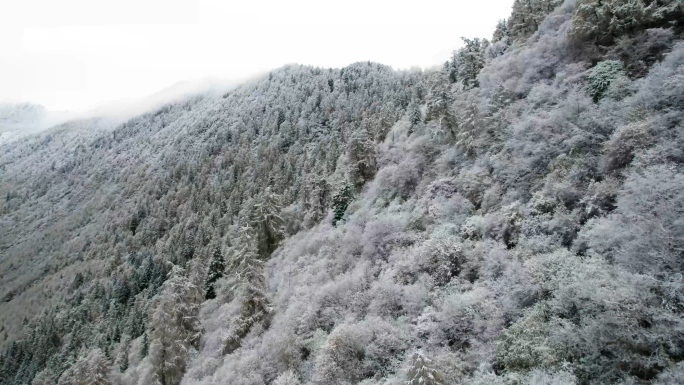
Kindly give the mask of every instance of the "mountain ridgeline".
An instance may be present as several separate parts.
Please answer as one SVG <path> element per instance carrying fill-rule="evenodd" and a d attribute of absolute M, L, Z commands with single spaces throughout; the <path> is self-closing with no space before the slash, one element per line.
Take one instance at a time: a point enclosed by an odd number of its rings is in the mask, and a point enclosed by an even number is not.
<path fill-rule="evenodd" d="M 468 38 L 441 70 L 400 72 L 376 63 L 356 63 L 339 70 L 290 65 L 220 95 L 201 95 L 167 105 L 113 128 L 88 129 L 91 121 L 69 122 L 37 135 L 0 143 L 0 363 L 0 384 L 279 385 L 388 384 L 684 384 L 684 41 L 684 4 L 675 0 L 516 0 L 510 18 L 499 23 L 492 39 Z"/>

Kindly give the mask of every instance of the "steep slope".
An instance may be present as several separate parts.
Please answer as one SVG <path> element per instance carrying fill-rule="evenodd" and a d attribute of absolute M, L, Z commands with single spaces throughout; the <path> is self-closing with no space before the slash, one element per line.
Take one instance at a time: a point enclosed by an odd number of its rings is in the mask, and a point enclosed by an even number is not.
<path fill-rule="evenodd" d="M 246 336 L 240 349 L 227 353 L 224 348 L 242 308 L 226 281 L 221 297 L 204 304 L 200 317 L 204 330 L 203 343 L 182 384 L 396 384 L 400 383 L 493 384 L 658 383 L 679 384 L 682 374 L 683 342 L 681 262 L 684 238 L 681 203 L 683 187 L 681 146 L 684 135 L 684 45 L 680 42 L 646 77 L 633 80 L 578 60 L 582 52 L 566 37 L 573 24 L 574 6 L 568 3 L 549 17 L 525 46 L 513 46 L 485 66 L 478 76 L 480 88 L 454 87 L 447 91 L 455 106 L 451 112 L 441 111 L 445 78 L 452 66 L 429 76 L 428 123 L 410 123 L 410 115 L 395 125 L 378 149 L 379 172 L 347 210 L 344 223 L 333 226 L 329 218 L 317 227 L 289 238 L 270 260 L 267 277 L 273 304 L 273 319 Z M 592 82 L 600 75 L 612 88 L 597 99 Z"/>
<path fill-rule="evenodd" d="M 20 336 L 25 321 L 44 309 L 45 313 L 30 324 L 30 329 L 48 328 L 61 337 L 43 350 L 45 357 L 25 357 L 39 341 L 26 341 L 9 347 L 12 366 L 3 371 L 23 384 L 47 363 L 60 372 L 83 344 L 94 342 L 106 351 L 124 332 L 133 339 L 141 335 L 138 325 L 159 285 L 165 280 L 169 262 L 183 265 L 195 256 L 208 256 L 236 233 L 235 223 L 252 215 L 252 206 L 268 186 L 281 194 L 283 205 L 289 205 L 299 227 L 304 216 L 318 215 L 309 195 L 314 176 L 332 174 L 350 136 L 358 128 L 380 137 L 402 113 L 410 98 L 410 86 L 416 75 L 396 73 L 387 67 L 366 63 L 332 71 L 293 66 L 273 72 L 268 78 L 245 85 L 219 98 L 199 98 L 136 118 L 110 132 L 86 133 L 78 130 L 60 129 L 5 146 L 2 161 L 3 176 L 0 186 L 6 201 L 2 208 L 2 302 L 1 309 L 4 337 L 9 342 Z"/>
<path fill-rule="evenodd" d="M 6 351 L 0 359 L 0 383 L 66 384 L 95 383 L 148 384 L 533 384 L 680 383 L 684 375 L 684 287 L 682 281 L 684 161 L 684 53 L 681 4 L 673 1 L 588 1 L 519 0 L 509 21 L 500 23 L 492 42 L 470 38 L 440 72 L 402 73 L 377 64 L 359 63 L 337 71 L 291 65 L 219 97 L 202 96 L 134 119 L 107 133 L 64 128 L 2 148 L 0 190 L 6 198 L 0 218 L 1 335 Z M 611 26 L 610 35 L 595 33 L 606 25 Z"/>

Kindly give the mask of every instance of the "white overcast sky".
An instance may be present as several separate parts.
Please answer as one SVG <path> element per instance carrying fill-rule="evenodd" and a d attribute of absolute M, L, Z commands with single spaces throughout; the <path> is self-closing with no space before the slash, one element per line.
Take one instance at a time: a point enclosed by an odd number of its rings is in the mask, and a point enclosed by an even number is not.
<path fill-rule="evenodd" d="M 242 79 L 288 63 L 297 63 L 328 67 L 341 67 L 357 61 L 374 61 L 400 68 L 415 66 L 428 67 L 444 62 L 461 43 L 460 36 L 490 38 L 497 21 L 509 16 L 513 0 L 432 0 L 412 1 L 390 0 L 348 0 L 335 2 L 319 0 L 244 0 L 0 0 L 0 101 L 28 101 L 41 104 L 52 110 L 85 109 L 109 100 L 144 97 L 180 81 L 207 78 Z"/>

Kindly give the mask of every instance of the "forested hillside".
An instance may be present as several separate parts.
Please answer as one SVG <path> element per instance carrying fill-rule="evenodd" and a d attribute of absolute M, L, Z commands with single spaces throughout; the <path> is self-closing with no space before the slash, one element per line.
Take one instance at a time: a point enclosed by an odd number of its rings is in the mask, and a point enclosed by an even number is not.
<path fill-rule="evenodd" d="M 289 65 L 220 96 L 206 95 L 171 104 L 111 129 L 89 130 L 94 121 L 69 122 L 41 134 L 0 145 L 0 312 L 0 384 L 275 384 L 684 384 L 684 109 L 684 6 L 679 0 L 516 0 L 510 18 L 500 22 L 491 39 L 468 38 L 441 70 L 400 72 L 375 63 L 357 63 L 338 70 Z"/>

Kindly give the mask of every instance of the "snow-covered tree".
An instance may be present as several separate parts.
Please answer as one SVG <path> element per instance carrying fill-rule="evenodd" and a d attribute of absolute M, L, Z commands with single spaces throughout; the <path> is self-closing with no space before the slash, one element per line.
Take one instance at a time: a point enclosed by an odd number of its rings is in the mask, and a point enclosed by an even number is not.
<path fill-rule="evenodd" d="M 438 385 L 443 384 L 442 376 L 434 366 L 433 361 L 426 357 L 421 351 L 416 351 L 411 357 L 408 363 L 407 376 L 407 385 Z"/>
<path fill-rule="evenodd" d="M 464 105 L 461 107 L 458 126 L 458 132 L 456 145 L 463 149 L 469 156 L 475 156 L 475 142 L 482 130 L 482 121 L 478 104 L 479 100 L 475 94 L 470 98 L 466 99 Z"/>
<path fill-rule="evenodd" d="M 190 352 L 197 347 L 200 335 L 200 325 L 198 319 L 199 305 L 203 302 L 204 298 L 202 291 L 187 275 L 187 271 L 179 266 L 173 266 L 169 278 L 164 284 L 158 298 L 156 306 L 150 316 L 150 342 L 149 353 L 155 369 L 154 378 L 156 383 L 162 385 L 176 385 L 180 383 L 187 364 Z"/>
<path fill-rule="evenodd" d="M 211 299 L 216 298 L 216 294 L 214 285 L 218 280 L 224 276 L 225 270 L 225 261 L 220 249 L 217 245 L 214 250 L 207 274 L 207 277 L 205 283 L 205 299 Z"/>
<path fill-rule="evenodd" d="M 559 0 L 514 0 L 512 12 L 507 24 L 508 29 L 513 40 L 519 41 L 523 41 L 536 32 L 539 26 L 549 13 L 563 2 Z"/>
<path fill-rule="evenodd" d="M 578 5 L 570 34 L 572 38 L 584 43 L 593 43 L 601 45 L 610 45 L 618 38 L 625 35 L 630 35 L 648 28 L 658 27 L 681 26 L 684 15 L 684 8 L 678 0 L 647 0 L 643 1 L 621 0 L 581 0 Z"/>
<path fill-rule="evenodd" d="M 260 255 L 266 257 L 276 249 L 284 235 L 283 221 L 281 217 L 282 206 L 280 196 L 272 191 L 268 186 L 265 191 L 259 196 L 255 204 L 250 223 L 254 236 L 253 242 L 255 242 Z"/>
<path fill-rule="evenodd" d="M 225 341 L 224 353 L 232 352 L 240 346 L 242 338 L 248 333 L 254 324 L 266 320 L 272 311 L 272 306 L 268 296 L 268 291 L 264 269 L 264 261 L 256 248 L 252 228 L 246 226 L 241 228 L 239 240 L 231 255 L 230 270 L 234 277 L 234 284 L 231 289 L 242 302 L 240 314 L 233 322 L 232 332 Z"/>
<path fill-rule="evenodd" d="M 601 61 L 593 68 L 587 77 L 587 84 L 588 92 L 595 102 L 597 102 L 607 94 L 610 94 L 611 86 L 615 86 L 621 79 L 625 79 L 626 76 L 623 64 L 619 61 L 615 60 Z M 612 94 L 616 94 L 615 90 Z"/>
<path fill-rule="evenodd" d="M 310 207 L 310 215 L 309 220 L 315 223 L 317 223 L 326 216 L 331 204 L 331 188 L 326 178 L 322 176 L 324 174 L 322 169 L 312 179 L 311 184 Z"/>
<path fill-rule="evenodd" d="M 370 137 L 366 129 L 357 129 L 351 135 L 347 149 L 347 158 L 350 166 L 349 173 L 349 178 L 357 189 L 360 189 L 366 181 L 370 180 L 375 174 L 377 166 L 376 163 L 376 153 L 375 144 Z"/>
<path fill-rule="evenodd" d="M 465 46 L 454 52 L 452 61 L 450 63 L 450 77 L 453 82 L 460 82 L 465 89 L 469 89 L 480 86 L 477 78 L 478 74 L 485 64 L 485 52 L 490 43 L 486 39 L 477 38 L 471 39 L 461 37 Z"/>
<path fill-rule="evenodd" d="M 510 34 L 508 26 L 508 20 L 504 19 L 498 22 L 492 37 L 492 43 L 495 43 L 504 40 L 508 40 L 510 36 Z"/>
<path fill-rule="evenodd" d="M 423 121 L 422 113 L 421 113 L 419 105 L 414 101 L 412 101 L 409 105 L 407 109 L 407 114 L 410 125 L 411 123 L 411 128 Z"/>
<path fill-rule="evenodd" d="M 433 120 L 438 126 L 439 130 L 438 134 L 446 138 L 446 141 L 452 141 L 456 138 L 457 121 L 453 111 L 453 104 L 454 100 L 449 81 L 444 73 L 440 71 L 434 75 L 431 79 L 430 91 L 427 97 L 427 107 L 426 120 Z"/>
<path fill-rule="evenodd" d="M 60 376 L 58 384 L 61 385 L 111 385 L 109 361 L 103 352 L 99 349 L 92 349 L 79 356 L 75 363 Z"/>
<path fill-rule="evenodd" d="M 332 206 L 334 214 L 333 221 L 333 227 L 342 220 L 347 209 L 350 203 L 353 199 L 353 190 L 351 184 L 344 184 L 340 190 L 333 196 L 332 202 Z"/>

